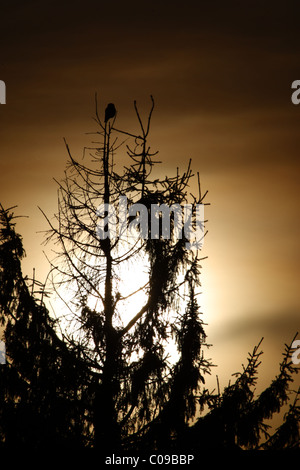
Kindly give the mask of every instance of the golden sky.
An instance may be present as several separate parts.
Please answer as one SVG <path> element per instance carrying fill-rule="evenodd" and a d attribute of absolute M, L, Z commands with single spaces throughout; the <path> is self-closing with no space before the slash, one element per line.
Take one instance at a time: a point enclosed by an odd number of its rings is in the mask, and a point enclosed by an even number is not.
<path fill-rule="evenodd" d="M 97 129 L 94 122 L 94 96 L 97 91 L 100 109 L 114 101 L 118 112 L 118 127 L 133 130 L 137 124 L 132 103 L 136 99 L 146 116 L 152 93 L 156 103 L 152 124 L 151 147 L 160 150 L 161 174 L 175 174 L 177 164 L 183 171 L 191 157 L 194 170 L 200 172 L 203 189 L 208 189 L 206 216 L 209 220 L 203 254 L 209 258 L 203 262 L 202 277 L 203 293 L 200 301 L 211 348 L 208 354 L 218 366 L 212 373 L 220 375 L 222 386 L 246 359 L 247 353 L 264 335 L 263 380 L 269 381 L 276 372 L 284 345 L 299 329 L 300 298 L 299 293 L 300 253 L 299 173 L 300 107 L 291 103 L 291 83 L 300 77 L 300 56 L 299 1 L 213 1 L 127 1 L 103 2 L 99 0 L 26 2 L 17 0 L 0 4 L 0 79 L 5 81 L 7 90 L 6 105 L 0 105 L 0 200 L 5 207 L 18 205 L 17 213 L 30 216 L 19 223 L 28 257 L 23 270 L 30 275 L 34 266 L 43 280 L 45 265 L 40 231 L 48 227 L 37 206 L 41 206 L 50 217 L 56 210 L 56 185 L 52 178 L 62 179 L 67 157 L 63 137 L 67 140 L 76 157 L 81 156 L 82 148 L 91 138 L 84 133 Z"/>

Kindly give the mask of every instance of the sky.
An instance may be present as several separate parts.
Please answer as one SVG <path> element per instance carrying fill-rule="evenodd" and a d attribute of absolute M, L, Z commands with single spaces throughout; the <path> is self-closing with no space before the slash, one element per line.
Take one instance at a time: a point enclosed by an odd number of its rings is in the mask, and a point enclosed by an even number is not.
<path fill-rule="evenodd" d="M 83 146 L 89 145 L 95 127 L 95 92 L 98 96 L 100 113 L 110 101 L 116 104 L 118 127 L 133 131 L 137 125 L 133 104 L 136 99 L 144 117 L 150 109 L 150 95 L 154 96 L 155 104 L 151 130 L 151 148 L 159 151 L 161 176 L 176 174 L 176 167 L 185 170 L 190 157 L 195 172 L 199 171 L 203 190 L 208 190 L 206 213 L 208 234 L 203 248 L 202 291 L 199 301 L 211 347 L 207 354 L 217 366 L 212 372 L 212 385 L 218 374 L 221 387 L 227 384 L 231 374 L 239 370 L 246 361 L 248 352 L 264 337 L 260 380 L 262 385 L 269 383 L 277 372 L 284 347 L 299 329 L 300 298 L 299 293 L 300 258 L 299 187 L 299 141 L 300 107 L 291 102 L 292 82 L 300 78 L 299 1 L 190 1 L 123 1 L 105 2 L 93 0 L 77 1 L 29 1 L 9 0 L 0 3 L 0 79 L 6 83 L 6 105 L 0 105 L 0 201 L 6 208 L 17 205 L 16 214 L 29 216 L 18 221 L 17 229 L 22 235 L 27 256 L 22 269 L 30 276 L 34 267 L 37 277 L 44 280 L 47 271 L 42 232 L 48 227 L 38 205 L 51 217 L 57 209 L 57 185 L 53 178 L 62 179 L 67 159 L 64 137 L 75 157 L 81 158 Z"/>

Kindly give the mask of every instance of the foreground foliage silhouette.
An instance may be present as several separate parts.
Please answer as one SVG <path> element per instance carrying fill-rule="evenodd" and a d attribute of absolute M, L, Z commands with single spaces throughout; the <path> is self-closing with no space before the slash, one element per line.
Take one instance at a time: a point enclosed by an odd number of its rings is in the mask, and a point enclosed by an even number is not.
<path fill-rule="evenodd" d="M 282 449 L 299 447 L 299 423 L 300 411 L 296 391 L 282 425 L 271 435 L 265 421 L 282 408 L 290 399 L 293 376 L 298 370 L 290 361 L 291 348 L 287 346 L 277 376 L 267 389 L 256 397 L 255 387 L 261 351 L 259 344 L 248 357 L 248 363 L 234 381 L 221 392 L 211 392 L 205 388 L 205 375 L 211 372 L 211 363 L 205 357 L 206 336 L 197 301 L 201 259 L 198 250 L 189 250 L 186 237 L 176 239 L 174 217 L 171 221 L 170 238 L 164 238 L 164 227 L 160 219 L 160 237 L 152 240 L 150 223 L 147 237 L 132 241 L 121 237 L 99 239 L 97 209 L 102 202 L 117 205 L 120 196 L 126 196 L 129 208 L 135 203 L 143 204 L 151 215 L 151 204 L 192 204 L 193 208 L 204 201 L 199 183 L 197 196 L 187 196 L 193 175 L 189 164 L 186 172 L 162 179 L 151 177 L 154 163 L 148 140 L 154 100 L 145 126 L 135 102 L 139 131 L 134 133 L 116 129 L 116 111 L 102 121 L 96 110 L 97 136 L 101 139 L 88 165 L 74 159 L 68 147 L 69 161 L 64 180 L 59 185 L 58 212 L 55 223 L 47 218 L 50 225 L 47 241 L 57 247 L 57 257 L 51 261 L 52 288 L 67 306 L 69 323 L 57 311 L 57 317 L 50 316 L 47 306 L 48 285 L 24 278 L 20 267 L 24 252 L 21 236 L 16 233 L 13 209 L 0 209 L 0 320 L 3 327 L 8 362 L 0 367 L 0 441 L 4 447 L 23 445 L 38 448 L 53 446 L 92 448 L 104 453 L 121 452 L 182 451 L 196 454 L 202 449 Z M 115 155 L 125 151 L 131 163 L 120 172 L 116 171 Z M 135 274 L 143 261 L 148 279 L 143 284 Z M 173 342 L 177 349 L 177 357 L 168 355 L 168 346 Z M 132 284 L 122 282 L 133 271 Z M 140 304 L 128 302 L 139 295 Z"/>

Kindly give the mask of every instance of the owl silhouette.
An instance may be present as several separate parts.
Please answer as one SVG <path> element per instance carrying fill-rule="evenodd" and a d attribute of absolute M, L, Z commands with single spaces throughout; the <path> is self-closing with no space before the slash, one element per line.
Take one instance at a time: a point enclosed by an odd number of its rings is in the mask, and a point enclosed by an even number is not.
<path fill-rule="evenodd" d="M 106 122 L 110 119 L 114 117 L 115 117 L 116 113 L 116 109 L 114 104 L 113 103 L 109 103 L 106 108 L 105 111 L 105 122 Z"/>

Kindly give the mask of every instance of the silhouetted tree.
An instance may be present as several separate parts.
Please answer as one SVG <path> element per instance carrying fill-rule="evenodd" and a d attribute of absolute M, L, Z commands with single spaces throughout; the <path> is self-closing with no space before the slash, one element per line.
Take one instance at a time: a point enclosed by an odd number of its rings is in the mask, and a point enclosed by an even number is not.
<path fill-rule="evenodd" d="M 178 222 L 187 229 L 188 221 L 180 210 L 189 202 L 191 215 L 203 201 L 198 174 L 198 196 L 189 193 L 193 176 L 190 162 L 185 173 L 163 177 L 153 176 L 156 152 L 151 151 L 148 140 L 154 104 L 154 100 L 145 124 L 134 102 L 139 131 L 132 133 L 115 127 L 116 110 L 112 102 L 105 108 L 104 119 L 100 118 L 96 106 L 97 142 L 94 149 L 85 149 L 84 156 L 90 151 L 90 161 L 86 163 L 73 157 L 66 143 L 69 159 L 64 180 L 58 183 L 58 212 L 53 222 L 47 217 L 50 227 L 45 241 L 54 244 L 57 256 L 51 263 L 52 286 L 67 310 L 58 312 L 54 320 L 45 306 L 46 286 L 23 278 L 20 262 L 24 254 L 21 237 L 15 233 L 13 213 L 1 207 L 0 272 L 0 320 L 5 328 L 7 365 L 0 367 L 0 437 L 5 444 L 16 442 L 37 446 L 62 445 L 93 447 L 106 453 L 120 451 L 139 452 L 177 450 L 196 452 L 208 448 L 224 449 L 293 448 L 299 446 L 299 409 L 296 397 L 279 429 L 271 435 L 265 422 L 288 401 L 293 374 L 299 370 L 290 363 L 290 347 L 286 349 L 278 377 L 258 397 L 254 393 L 260 353 L 258 345 L 250 355 L 247 366 L 223 392 L 211 392 L 205 388 L 205 375 L 211 372 L 211 363 L 203 355 L 206 337 L 197 299 L 200 285 L 200 245 L 191 248 L 187 230 L 178 238 Z M 163 208 L 172 206 L 170 225 L 165 223 Z M 129 161 L 127 166 L 121 167 L 122 152 Z M 169 350 L 171 343 L 176 352 L 171 355 Z M 137 296 L 139 304 L 131 302 Z M 126 200 L 127 210 L 122 213 Z"/>
<path fill-rule="evenodd" d="M 152 209 L 154 204 L 181 207 L 188 202 L 187 188 L 193 175 L 189 164 L 186 173 L 151 179 L 154 155 L 147 143 L 153 106 L 154 101 L 145 126 L 135 103 L 140 132 L 134 134 L 114 128 L 115 108 L 111 103 L 106 109 L 104 123 L 97 113 L 98 135 L 102 141 L 93 153 L 93 162 L 89 167 L 74 159 L 67 145 L 70 159 L 65 178 L 59 186 L 57 225 L 49 221 L 51 228 L 48 238 L 61 247 L 53 267 L 60 275 L 63 286 L 73 290 L 76 307 L 72 313 L 81 332 L 77 337 L 68 338 L 72 344 L 79 344 L 83 355 L 96 363 L 99 370 L 94 408 L 95 446 L 116 449 L 131 436 L 142 436 L 153 421 L 164 429 L 164 439 L 182 432 L 196 412 L 196 397 L 205 373 L 209 371 L 209 362 L 202 357 L 205 335 L 196 304 L 195 291 L 199 284 L 200 257 L 189 248 L 185 234 L 180 238 L 176 236 L 175 215 L 167 228 L 159 212 L 154 221 Z M 98 210 L 102 203 L 118 208 L 121 198 L 127 197 L 126 225 L 135 224 L 136 231 L 144 232 L 143 236 L 133 240 L 126 238 L 125 233 L 113 234 L 113 226 L 108 224 L 109 214 Z M 130 267 L 135 271 L 141 259 L 147 271 L 147 280 L 142 286 L 137 276 L 127 292 L 122 289 L 122 278 Z M 131 163 L 118 174 L 114 160 L 115 151 L 123 149 L 118 140 L 119 135 L 129 139 L 125 147 Z M 125 300 L 144 293 L 144 301 L 138 311 L 132 310 L 125 316 Z M 165 349 L 172 338 L 176 339 L 180 357 L 178 363 L 172 364 Z M 193 197 L 190 203 L 193 209 L 204 200 L 199 190 L 198 198 Z M 157 235 L 154 239 L 153 226 L 156 220 L 159 226 Z M 146 211 L 146 225 L 142 226 L 142 210 Z M 98 234 L 102 220 L 102 237 Z"/>
<path fill-rule="evenodd" d="M 200 437 L 202 446 L 207 448 L 226 449 L 232 450 L 237 449 L 274 449 L 299 448 L 299 419 L 298 392 L 290 391 L 290 385 L 293 381 L 293 374 L 299 371 L 291 362 L 291 346 L 286 345 L 284 356 L 280 366 L 280 371 L 270 385 L 257 396 L 255 394 L 255 387 L 257 380 L 257 374 L 262 352 L 259 348 L 261 341 L 249 355 L 247 364 L 242 373 L 233 374 L 237 377 L 233 384 L 229 384 L 224 390 L 222 394 L 218 393 L 215 397 L 210 397 L 208 402 L 210 411 L 204 416 L 200 418 L 190 431 L 189 437 L 190 441 L 194 440 L 194 448 L 198 447 Z M 274 414 L 279 412 L 289 400 L 292 394 L 296 396 L 288 412 L 284 417 L 284 422 L 275 432 L 271 430 L 270 424 L 266 424 L 265 420 L 272 418 Z M 269 431 L 273 432 L 272 436 Z"/>
<path fill-rule="evenodd" d="M 44 286 L 34 281 L 30 290 L 28 280 L 22 276 L 21 263 L 24 253 L 21 237 L 15 231 L 14 213 L 0 206 L 0 325 L 5 327 L 4 339 L 6 346 L 7 363 L 0 367 L 0 443 L 11 446 L 47 447 L 53 445 L 72 446 L 76 444 L 81 446 L 89 442 L 89 434 L 86 428 L 88 424 L 89 395 L 87 391 L 90 385 L 91 370 L 82 361 L 77 351 L 68 347 L 58 336 L 55 330 L 55 322 L 49 315 L 43 301 L 45 295 Z"/>

